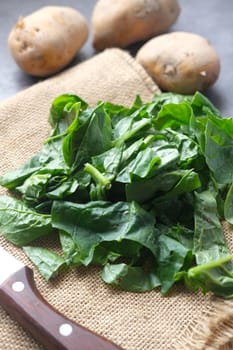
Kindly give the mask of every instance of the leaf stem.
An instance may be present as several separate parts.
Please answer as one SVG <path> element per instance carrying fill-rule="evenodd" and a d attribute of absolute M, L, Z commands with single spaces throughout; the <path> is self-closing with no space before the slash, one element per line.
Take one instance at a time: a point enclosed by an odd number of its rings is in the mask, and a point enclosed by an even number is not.
<path fill-rule="evenodd" d="M 44 142 L 44 144 L 48 144 L 47 143 L 55 141 L 64 137 L 67 135 L 67 132 L 66 132 L 56 135 L 48 137 Z"/>
<path fill-rule="evenodd" d="M 109 179 L 105 177 L 102 173 L 91 164 L 90 163 L 86 163 L 84 167 L 84 171 L 90 174 L 92 177 L 97 183 L 102 185 L 108 189 L 111 187 L 111 183 Z"/>
<path fill-rule="evenodd" d="M 188 272 L 188 277 L 192 278 L 201 273 L 208 270 L 221 266 L 221 265 L 230 261 L 233 259 L 233 255 L 228 255 L 218 260 L 209 262 L 209 263 L 204 264 L 200 265 L 194 267 L 189 269 Z"/>
<path fill-rule="evenodd" d="M 115 146 L 121 144 L 135 135 L 135 134 L 146 126 L 151 124 L 151 120 L 149 119 L 147 120 L 146 120 L 142 123 L 141 123 L 136 127 L 130 130 L 117 139 L 113 142 L 113 146 Z"/>

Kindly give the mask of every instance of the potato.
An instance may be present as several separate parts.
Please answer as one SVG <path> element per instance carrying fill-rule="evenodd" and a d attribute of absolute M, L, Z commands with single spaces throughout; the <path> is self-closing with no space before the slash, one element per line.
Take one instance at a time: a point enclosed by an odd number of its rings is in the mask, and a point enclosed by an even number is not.
<path fill-rule="evenodd" d="M 116 0 L 112 1 L 108 0 L 99 0 L 96 5 L 93 12 L 92 17 L 93 45 L 96 50 L 102 50 L 108 47 L 119 47 L 123 48 L 133 43 L 150 38 L 167 30 L 176 20 L 180 12 L 180 8 L 177 0 L 132 0 L 128 1 L 122 0 Z"/>
<path fill-rule="evenodd" d="M 57 72 L 67 65 L 75 56 L 88 38 L 88 26 L 84 17 L 77 11 L 68 7 L 49 6 L 44 7 L 24 18 L 20 18 L 16 25 L 9 34 L 8 43 L 11 53 L 17 64 L 26 72 L 32 75 L 40 77 L 45 77 Z"/>
<path fill-rule="evenodd" d="M 150 40 L 140 48 L 136 56 L 136 60 L 143 66 L 162 90 L 184 94 L 193 94 L 196 90 L 204 91 L 216 81 L 220 72 L 220 60 L 216 51 L 205 38 L 196 34 L 184 32 L 174 32 L 167 34 L 161 35 Z"/>

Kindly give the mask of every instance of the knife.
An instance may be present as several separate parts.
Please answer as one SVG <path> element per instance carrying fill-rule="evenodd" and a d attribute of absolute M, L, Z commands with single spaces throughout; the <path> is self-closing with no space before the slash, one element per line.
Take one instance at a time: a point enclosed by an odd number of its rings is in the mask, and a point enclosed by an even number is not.
<path fill-rule="evenodd" d="M 68 319 L 46 302 L 37 289 L 35 284 L 32 270 L 1 247 L 0 248 L 0 304 L 6 311 L 12 317 L 27 331 L 48 350 L 123 350 L 123 349 L 107 339 Z"/>

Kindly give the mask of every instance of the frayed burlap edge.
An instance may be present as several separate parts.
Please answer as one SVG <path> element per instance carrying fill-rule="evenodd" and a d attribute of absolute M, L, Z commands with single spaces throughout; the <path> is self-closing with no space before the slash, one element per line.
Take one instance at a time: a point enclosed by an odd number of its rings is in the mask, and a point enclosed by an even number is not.
<path fill-rule="evenodd" d="M 213 308 L 210 310 L 203 313 L 203 318 L 200 320 L 194 320 L 180 337 L 179 339 L 176 339 L 176 343 L 172 348 L 179 350 L 186 350 L 190 349 L 195 350 L 233 350 L 233 302 L 224 300 L 219 301 L 214 298 L 213 303 Z"/>
<path fill-rule="evenodd" d="M 211 307 L 203 311 L 202 315 L 200 319 L 194 318 L 187 328 L 185 328 L 183 332 L 173 345 L 173 349 L 180 350 L 233 350 L 233 300 L 226 300 L 213 296 L 211 299 Z M 232 225 L 226 222 L 223 222 L 224 233 L 230 249 L 233 252 L 233 238 Z"/>

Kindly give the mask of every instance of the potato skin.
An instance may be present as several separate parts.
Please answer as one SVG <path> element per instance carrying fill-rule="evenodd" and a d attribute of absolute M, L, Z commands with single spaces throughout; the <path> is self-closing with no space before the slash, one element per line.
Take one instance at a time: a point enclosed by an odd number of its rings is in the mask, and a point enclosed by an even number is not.
<path fill-rule="evenodd" d="M 46 6 L 31 14 L 25 17 L 20 19 L 10 33 L 8 39 L 8 45 L 11 53 L 17 64 L 26 72 L 34 76 L 45 77 L 57 72 L 67 65 L 74 57 L 86 41 L 88 36 L 88 26 L 84 17 L 77 11 L 68 7 L 50 6 Z"/>
<path fill-rule="evenodd" d="M 152 39 L 142 46 L 136 56 L 136 60 L 146 69 L 149 74 L 155 81 L 162 90 L 167 91 L 184 94 L 192 94 L 196 91 L 204 91 L 213 84 L 214 84 L 218 77 L 220 72 L 220 60 L 216 51 L 205 38 L 196 34 L 184 32 L 172 32 L 174 33 L 164 34 Z"/>
<path fill-rule="evenodd" d="M 145 40 L 166 31 L 176 20 L 180 12 L 180 8 L 177 0 L 132 0 L 128 1 L 124 0 L 116 0 L 112 1 L 108 0 L 99 0 L 96 5 L 93 12 L 92 17 L 93 45 L 96 50 L 102 50 L 108 47 L 119 47 L 123 48 L 138 41 Z"/>

